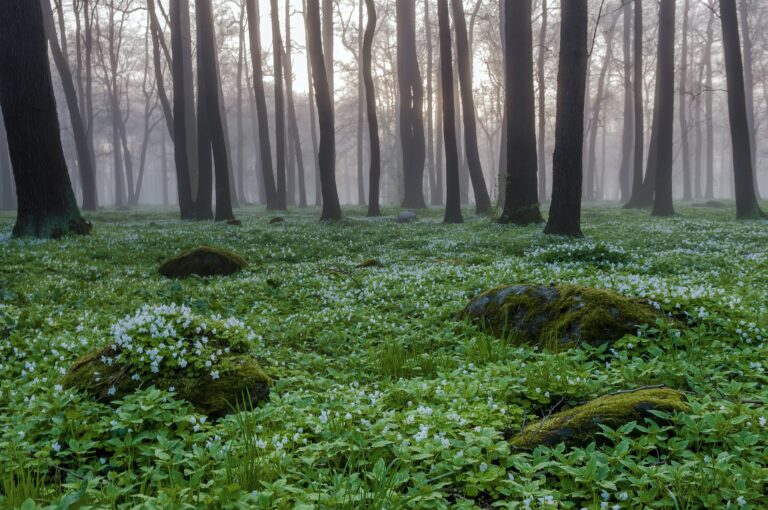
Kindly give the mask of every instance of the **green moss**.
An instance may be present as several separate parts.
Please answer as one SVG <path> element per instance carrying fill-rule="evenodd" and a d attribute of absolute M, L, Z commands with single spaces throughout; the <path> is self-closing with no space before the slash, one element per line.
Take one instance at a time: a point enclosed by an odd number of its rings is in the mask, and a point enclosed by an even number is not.
<path fill-rule="evenodd" d="M 188 250 L 163 262 L 159 268 L 161 274 L 169 278 L 184 278 L 194 275 L 203 276 L 230 275 L 248 266 L 247 262 L 240 256 L 224 249 L 203 246 Z"/>
<path fill-rule="evenodd" d="M 84 391 L 100 402 L 107 403 L 119 399 L 141 387 L 155 386 L 166 390 L 173 388 L 177 397 L 188 401 L 201 413 L 215 418 L 229 413 L 233 405 L 247 393 L 253 403 L 268 399 L 271 380 L 255 359 L 243 354 L 232 355 L 223 360 L 228 368 L 220 373 L 219 378 L 214 380 L 209 373 L 197 370 L 180 370 L 166 371 L 156 374 L 142 374 L 140 380 L 132 379 L 133 371 L 124 365 L 115 364 L 109 365 L 101 360 L 114 357 L 115 353 L 110 347 L 92 351 L 77 360 L 60 382 L 64 387 Z"/>
<path fill-rule="evenodd" d="M 497 287 L 474 298 L 464 309 L 461 316 L 476 322 L 489 333 L 511 339 L 519 343 L 538 344 L 555 351 L 583 343 L 598 345 L 614 341 L 635 330 L 639 324 L 654 324 L 661 314 L 643 301 L 623 296 L 613 291 L 571 285 L 555 286 L 534 286 L 518 285 Z"/>
<path fill-rule="evenodd" d="M 539 445 L 553 446 L 562 442 L 572 446 L 582 446 L 600 439 L 597 435 L 601 430 L 601 425 L 616 429 L 632 421 L 642 422 L 646 418 L 653 417 L 651 411 L 661 411 L 669 413 L 689 411 L 684 394 L 669 388 L 653 388 L 626 392 L 604 396 L 583 405 L 559 412 L 538 422 L 528 424 L 525 429 L 510 440 L 510 445 L 515 448 L 532 449 Z"/>

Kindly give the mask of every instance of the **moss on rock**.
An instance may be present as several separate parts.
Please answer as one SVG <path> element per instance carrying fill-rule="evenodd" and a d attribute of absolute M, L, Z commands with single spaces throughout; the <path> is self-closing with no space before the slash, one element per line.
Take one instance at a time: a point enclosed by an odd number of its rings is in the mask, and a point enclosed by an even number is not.
<path fill-rule="evenodd" d="M 161 274 L 169 278 L 184 278 L 194 275 L 202 276 L 229 275 L 239 271 L 247 266 L 247 262 L 237 254 L 221 249 L 204 246 L 191 249 L 164 261 L 158 269 Z"/>
<path fill-rule="evenodd" d="M 144 307 L 134 315 L 125 317 L 112 327 L 114 342 L 86 354 L 76 361 L 60 381 L 64 387 L 84 391 L 100 402 L 109 403 L 143 387 L 153 386 L 174 392 L 177 397 L 187 400 L 201 413 L 214 417 L 225 415 L 246 395 L 255 403 L 268 398 L 271 379 L 249 353 L 251 342 L 255 335 L 237 319 L 204 318 L 193 314 L 187 307 L 172 306 Z"/>
<path fill-rule="evenodd" d="M 132 378 L 132 371 L 125 366 L 107 364 L 103 360 L 115 354 L 109 347 L 92 351 L 79 359 L 75 363 L 65 375 L 61 382 L 64 387 L 84 391 L 100 402 L 107 403 L 121 398 L 142 387 L 154 386 L 167 390 L 172 388 L 177 397 L 188 401 L 201 413 L 215 418 L 232 412 L 231 408 L 247 394 L 253 403 L 266 400 L 269 394 L 270 378 L 262 369 L 256 360 L 246 355 L 231 356 L 227 361 L 230 368 L 214 380 L 207 374 L 194 371 L 187 372 L 173 371 L 142 377 L 140 381 Z"/>
<path fill-rule="evenodd" d="M 555 414 L 538 422 L 528 424 L 523 431 L 511 438 L 510 444 L 513 448 L 532 449 L 539 445 L 552 446 L 562 443 L 572 446 L 583 446 L 600 439 L 597 433 L 601 432 L 601 425 L 616 429 L 632 421 L 641 422 L 646 418 L 655 416 L 650 411 L 660 411 L 668 413 L 685 412 L 689 410 L 684 394 L 669 388 L 651 388 L 606 395 L 590 402 Z"/>
<path fill-rule="evenodd" d="M 572 285 L 548 286 L 515 285 L 498 287 L 473 298 L 461 313 L 461 317 L 473 321 L 486 331 L 497 336 L 509 338 L 518 343 L 536 344 L 555 351 L 570 348 L 583 342 L 593 346 L 612 342 L 632 332 L 641 324 L 653 324 L 662 314 L 641 300 L 627 297 L 610 290 L 596 289 Z"/>

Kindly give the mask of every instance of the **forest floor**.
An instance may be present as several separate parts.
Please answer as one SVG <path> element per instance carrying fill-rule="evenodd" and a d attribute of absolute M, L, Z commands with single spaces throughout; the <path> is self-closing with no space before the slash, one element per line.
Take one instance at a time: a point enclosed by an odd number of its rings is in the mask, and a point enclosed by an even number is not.
<path fill-rule="evenodd" d="M 472 216 L 462 225 L 441 225 L 441 210 L 422 213 L 418 223 L 396 224 L 393 210 L 378 220 L 365 218 L 363 209 L 349 208 L 339 224 L 319 224 L 317 210 L 287 212 L 284 223 L 269 224 L 270 214 L 255 208 L 236 211 L 242 226 L 177 221 L 175 209 L 92 213 L 93 236 L 52 241 L 0 239 L 0 508 L 259 508 L 270 509 L 523 508 L 614 509 L 637 508 L 768 508 L 768 342 L 768 222 L 734 222 L 734 210 L 679 206 L 680 216 L 661 220 L 613 206 L 585 208 L 583 240 L 545 237 L 540 226 L 510 227 Z M 243 341 L 274 381 L 269 402 L 219 420 L 206 419 L 166 389 L 146 388 L 108 405 L 59 385 L 63 373 L 85 352 L 113 342 L 114 326 L 146 306 L 150 315 L 170 304 L 185 305 L 195 318 L 234 317 L 255 334 Z M 689 315 L 689 326 L 645 328 L 607 348 L 580 348 L 555 354 L 499 340 L 458 319 L 456 314 L 478 293 L 501 284 L 556 282 L 607 288 L 654 301 L 663 311 Z M 532 452 L 512 451 L 506 438 L 562 401 L 576 404 L 613 391 L 664 384 L 686 392 L 691 412 L 603 434 L 587 447 L 540 447 Z M 235 276 L 168 280 L 156 272 L 161 260 L 198 244 L 232 249 L 249 261 L 249 267 Z M 10 232 L 12 216 L 0 216 L 0 232 Z M 376 259 L 383 267 L 355 267 L 367 259 Z"/>

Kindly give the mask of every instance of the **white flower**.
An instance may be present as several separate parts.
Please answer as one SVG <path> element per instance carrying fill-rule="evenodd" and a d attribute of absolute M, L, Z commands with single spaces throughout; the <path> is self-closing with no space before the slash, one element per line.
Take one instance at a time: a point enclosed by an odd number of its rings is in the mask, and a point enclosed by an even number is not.
<path fill-rule="evenodd" d="M 486 472 L 488 468 L 488 467 L 487 463 L 483 462 L 479 465 L 479 471 L 482 473 Z"/>
<path fill-rule="evenodd" d="M 210 374 L 212 378 L 214 380 L 220 379 L 219 378 L 220 376 L 219 371 L 215 370 L 213 372 L 212 370 Z"/>
<path fill-rule="evenodd" d="M 759 421 L 759 425 L 762 427 L 765 427 L 768 421 L 765 416 L 761 416 L 758 421 Z"/>
<path fill-rule="evenodd" d="M 114 385 L 110 387 L 107 392 L 108 396 L 112 396 L 115 395 L 116 391 L 116 389 Z"/>
<path fill-rule="evenodd" d="M 59 442 L 57 441 L 52 444 L 52 449 L 56 452 L 60 452 L 61 450 L 61 446 Z"/>
<path fill-rule="evenodd" d="M 625 492 L 623 492 L 618 495 L 618 499 L 621 501 L 627 501 L 628 499 L 628 494 L 625 490 Z"/>
<path fill-rule="evenodd" d="M 745 506 L 746 504 L 746 499 L 743 497 L 745 496 L 739 496 L 737 499 L 737 504 L 741 507 Z"/>

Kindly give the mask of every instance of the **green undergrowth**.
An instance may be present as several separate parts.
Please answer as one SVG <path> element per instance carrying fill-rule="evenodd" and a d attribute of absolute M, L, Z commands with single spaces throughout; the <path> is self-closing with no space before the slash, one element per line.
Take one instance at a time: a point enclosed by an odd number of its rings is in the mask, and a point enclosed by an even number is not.
<path fill-rule="evenodd" d="M 103 211 L 86 217 L 93 225 L 93 236 L 47 241 L 0 239 L 0 508 L 293 509 L 353 508 L 690 509 L 768 507 L 768 389 L 765 363 L 768 358 L 768 223 L 732 221 L 733 209 L 680 208 L 681 215 L 663 220 L 609 206 L 585 208 L 582 241 L 543 236 L 541 226 L 516 227 L 469 215 L 464 225 L 441 225 L 442 210 L 419 212 L 419 222 L 397 225 L 393 209 L 384 218 L 368 219 L 363 209 L 347 209 L 341 223 L 319 223 L 319 210 L 289 211 L 280 225 L 269 224 L 270 214 L 257 207 L 236 211 L 242 226 L 178 221 L 174 210 Z M 649 322 L 610 344 L 552 352 L 486 334 L 457 315 L 471 299 L 490 288 L 513 284 L 572 285 L 611 290 L 646 303 L 676 320 Z M 195 406 L 164 378 L 179 367 L 180 358 L 166 352 L 153 379 L 152 362 L 133 353 L 121 359 L 147 383 L 108 399 L 64 386 L 62 379 L 78 358 L 98 351 L 100 363 L 121 327 L 156 349 L 171 332 L 126 324 L 143 311 L 167 308 L 194 318 L 192 331 L 178 327 L 176 342 L 195 342 L 204 321 L 214 344 L 184 358 L 198 372 L 188 382 L 215 380 L 206 361 L 221 348 L 256 361 L 271 382 L 268 401 L 259 403 L 257 394 L 226 402 L 231 413 L 218 418 Z M 515 448 L 513 436 L 558 413 L 621 391 L 662 386 L 684 393 L 687 405 L 665 413 L 638 414 L 625 423 L 601 423 L 594 441 Z M 162 261 L 195 246 L 215 246 L 240 254 L 249 266 L 229 277 L 166 279 L 156 271 Z M 0 231 L 10 232 L 13 218 L 0 214 Z"/>

